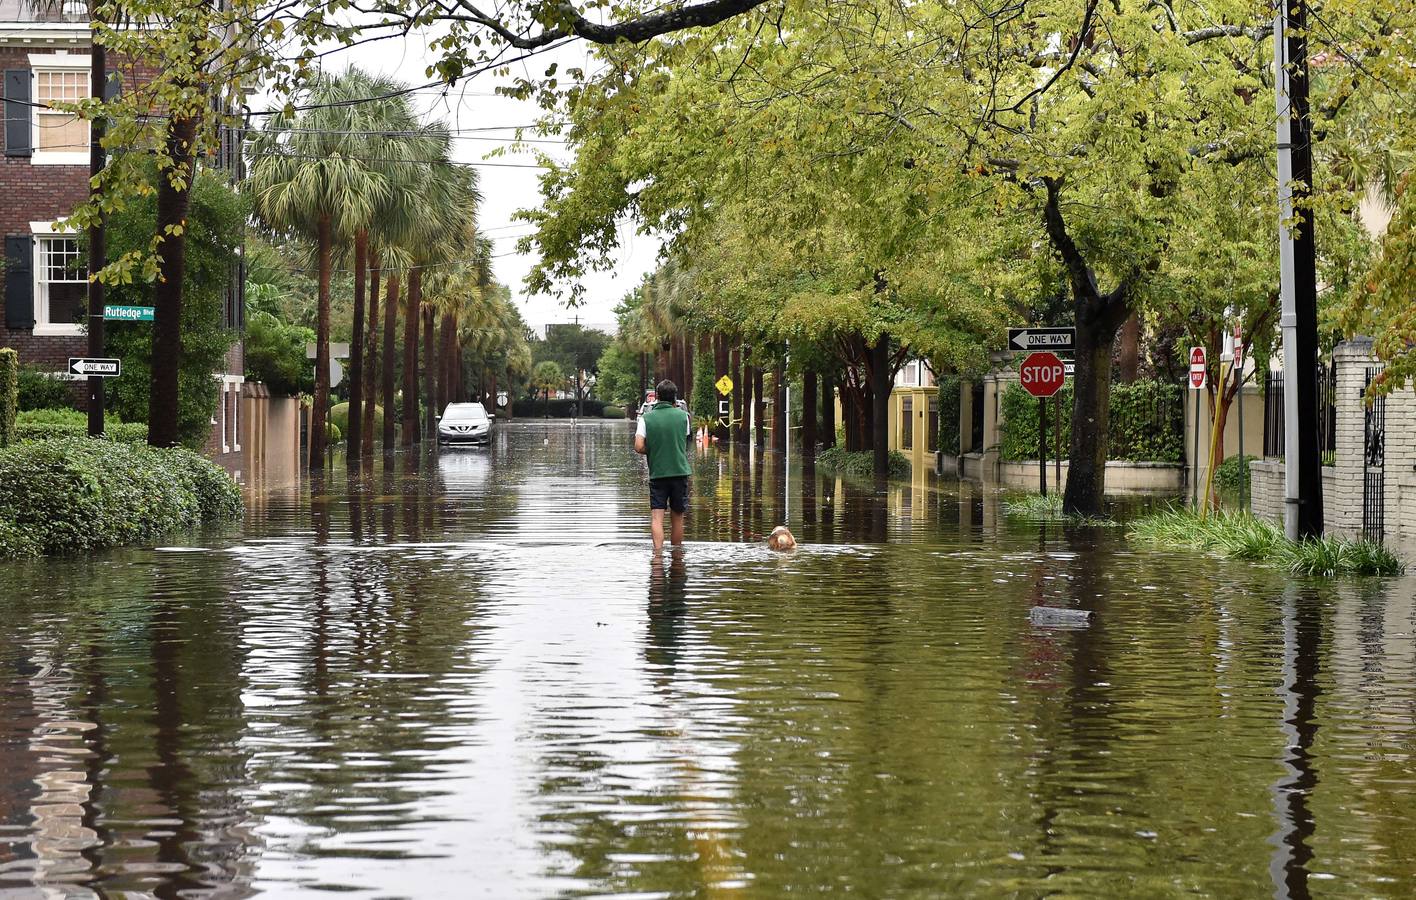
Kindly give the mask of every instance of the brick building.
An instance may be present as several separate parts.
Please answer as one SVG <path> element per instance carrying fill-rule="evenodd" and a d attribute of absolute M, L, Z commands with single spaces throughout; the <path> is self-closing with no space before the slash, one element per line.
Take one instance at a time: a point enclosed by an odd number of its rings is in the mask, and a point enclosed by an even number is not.
<path fill-rule="evenodd" d="M 4 238 L 4 271 L 0 289 L 0 345 L 17 349 L 23 362 L 67 378 L 67 357 L 85 355 L 86 273 L 77 264 L 85 248 L 83 235 L 57 231 L 54 226 L 88 196 L 89 132 L 87 123 L 73 116 L 44 108 L 47 103 L 87 97 L 90 89 L 90 35 L 85 4 L 71 0 L 0 0 L 0 72 L 3 76 L 4 125 L 0 150 L 0 232 Z M 213 374 L 222 384 L 221 402 L 213 414 L 208 453 L 228 468 L 240 469 L 240 399 L 244 380 L 242 348 L 239 341 L 227 356 L 223 372 Z M 244 325 L 240 270 L 234 271 L 225 312 L 226 326 L 238 330 Z M 118 87 L 116 72 L 110 81 Z"/>

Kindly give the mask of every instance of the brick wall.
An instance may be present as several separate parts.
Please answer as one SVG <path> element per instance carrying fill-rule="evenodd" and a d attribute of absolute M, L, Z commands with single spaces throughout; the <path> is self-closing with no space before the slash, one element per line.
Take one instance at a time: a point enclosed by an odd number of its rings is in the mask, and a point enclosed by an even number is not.
<path fill-rule="evenodd" d="M 31 221 L 52 221 L 68 215 L 87 195 L 88 170 L 86 166 L 32 166 L 28 157 L 11 157 L 0 155 L 0 235 L 29 235 Z M 37 337 L 29 330 L 10 329 L 4 319 L 4 282 L 0 278 L 0 346 L 12 347 L 18 351 L 23 364 L 38 365 L 49 371 L 63 371 L 70 355 L 84 355 L 87 340 L 83 337 Z M 50 47 L 0 46 L 0 69 L 29 68 L 29 54 L 33 52 L 54 52 Z"/>

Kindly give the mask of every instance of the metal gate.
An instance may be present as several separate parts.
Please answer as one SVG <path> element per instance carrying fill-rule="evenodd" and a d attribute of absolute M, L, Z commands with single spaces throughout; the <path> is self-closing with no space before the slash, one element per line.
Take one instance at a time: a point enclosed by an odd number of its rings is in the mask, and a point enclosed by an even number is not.
<path fill-rule="evenodd" d="M 976 381 L 972 384 L 971 401 L 971 415 L 970 452 L 979 453 L 983 451 L 984 421 L 985 406 L 984 401 L 985 394 L 983 382 Z"/>
<path fill-rule="evenodd" d="M 1366 404 L 1366 393 L 1375 377 L 1382 371 L 1381 367 L 1367 367 L 1363 393 L 1364 417 L 1363 496 L 1362 534 L 1365 539 L 1381 543 L 1384 535 L 1384 496 L 1385 396 L 1376 396 L 1370 404 Z"/>

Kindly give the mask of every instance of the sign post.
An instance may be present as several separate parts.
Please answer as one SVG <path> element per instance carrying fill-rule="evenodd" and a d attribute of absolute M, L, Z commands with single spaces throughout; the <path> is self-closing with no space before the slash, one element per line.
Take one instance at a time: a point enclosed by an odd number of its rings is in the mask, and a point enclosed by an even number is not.
<path fill-rule="evenodd" d="M 1040 494 L 1045 497 L 1047 493 L 1046 458 L 1047 409 L 1046 399 L 1056 394 L 1064 384 L 1066 375 L 1066 366 L 1052 351 L 1032 352 L 1026 357 L 1019 370 L 1021 384 L 1028 393 L 1037 398 L 1039 403 L 1039 450 Z"/>
<path fill-rule="evenodd" d="M 1234 327 L 1234 342 L 1233 365 L 1237 375 L 1238 452 L 1241 466 L 1240 491 L 1240 510 L 1246 510 L 1248 506 L 1248 483 L 1250 475 L 1248 464 L 1244 462 L 1244 391 L 1245 379 L 1243 335 L 1241 322 L 1236 320 Z"/>
<path fill-rule="evenodd" d="M 1193 346 L 1189 352 L 1190 367 L 1189 372 L 1189 385 L 1195 397 L 1194 405 L 1195 409 L 1193 429 L 1194 433 L 1190 472 L 1192 484 L 1192 505 L 1198 506 L 1198 458 L 1201 395 L 1197 393 L 1206 387 L 1207 367 L 1205 349 L 1201 346 Z"/>

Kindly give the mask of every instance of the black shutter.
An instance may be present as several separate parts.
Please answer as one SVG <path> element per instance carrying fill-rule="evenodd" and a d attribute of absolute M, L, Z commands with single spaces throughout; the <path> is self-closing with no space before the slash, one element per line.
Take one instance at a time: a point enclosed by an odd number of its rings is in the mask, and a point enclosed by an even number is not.
<path fill-rule="evenodd" d="M 5 237 L 5 324 L 10 329 L 32 329 L 35 323 L 33 295 L 34 287 L 32 268 L 33 264 L 33 239 L 27 235 L 10 235 Z"/>
<path fill-rule="evenodd" d="M 33 111 L 31 105 L 31 74 L 29 69 L 16 69 L 4 71 L 5 156 L 32 156 L 32 133 L 31 126 Z"/>
<path fill-rule="evenodd" d="M 110 102 L 119 97 L 122 92 L 122 78 L 121 73 L 114 71 L 110 71 L 107 75 L 104 92 L 104 100 Z"/>

